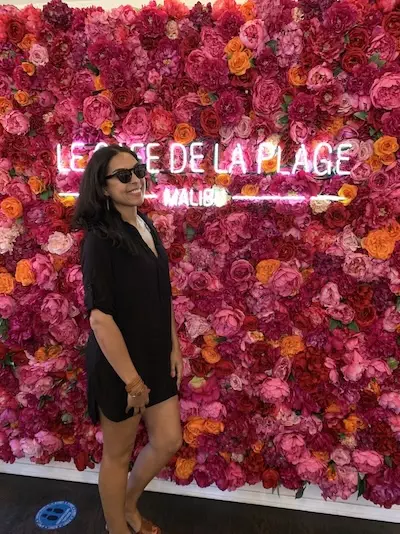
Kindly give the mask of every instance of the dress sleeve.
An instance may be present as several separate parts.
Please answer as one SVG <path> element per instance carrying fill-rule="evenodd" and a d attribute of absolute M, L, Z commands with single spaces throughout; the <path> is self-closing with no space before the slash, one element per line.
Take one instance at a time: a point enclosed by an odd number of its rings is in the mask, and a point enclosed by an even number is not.
<path fill-rule="evenodd" d="M 109 243 L 105 240 L 98 237 L 92 233 L 88 233 L 83 243 L 81 260 L 85 297 L 85 304 L 89 314 L 92 310 L 97 309 L 108 315 L 114 316 L 115 310 L 114 306 L 113 285 L 113 273 L 111 259 L 111 248 Z"/>

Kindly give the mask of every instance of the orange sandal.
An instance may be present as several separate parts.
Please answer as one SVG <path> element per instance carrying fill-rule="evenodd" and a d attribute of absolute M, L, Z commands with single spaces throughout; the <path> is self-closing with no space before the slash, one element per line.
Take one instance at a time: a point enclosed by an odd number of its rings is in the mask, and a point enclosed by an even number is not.
<path fill-rule="evenodd" d="M 134 533 L 135 534 L 161 534 L 161 529 L 155 525 L 150 521 L 144 518 L 142 518 L 142 525 L 140 531 L 137 532 L 132 529 Z"/>

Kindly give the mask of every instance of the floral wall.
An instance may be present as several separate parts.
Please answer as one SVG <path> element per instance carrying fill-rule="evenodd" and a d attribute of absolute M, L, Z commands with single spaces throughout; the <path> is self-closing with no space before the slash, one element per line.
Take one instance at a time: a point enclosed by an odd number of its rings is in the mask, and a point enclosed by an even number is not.
<path fill-rule="evenodd" d="M 261 482 L 265 488 L 285 487 L 296 490 L 299 498 L 307 484 L 318 484 L 325 499 L 347 498 L 355 492 L 384 507 L 400 504 L 400 155 L 400 8 L 397 0 L 250 0 L 240 6 L 229 0 L 188 8 L 174 0 L 136 10 L 125 6 L 105 13 L 101 8 L 73 9 L 55 0 L 42 9 L 0 6 L 0 458 L 8 463 L 25 456 L 37 463 L 73 460 L 79 470 L 94 466 L 101 459 L 101 432 L 86 419 L 84 349 L 88 333 L 79 263 L 80 234 L 70 231 L 74 200 L 58 193 L 78 190 L 82 169 L 58 174 L 56 145 L 65 168 L 71 142 L 84 142 L 75 164 L 82 168 L 98 142 L 157 143 L 161 167 L 172 142 L 188 145 L 196 139 L 204 144 L 203 173 L 155 174 L 151 176 L 153 198 L 143 208 L 152 217 L 169 253 L 176 315 L 185 364 L 181 398 L 184 446 L 161 475 L 182 485 L 194 482 L 203 487 L 216 483 L 223 491 Z M 319 142 L 350 144 L 344 175 L 332 173 L 321 180 L 303 169 L 293 174 L 277 172 L 277 157 L 264 161 L 259 175 L 254 168 L 256 147 L 268 140 L 282 147 L 282 163 L 290 167 L 301 143 L 311 152 Z M 159 197 L 166 186 L 202 188 L 218 185 L 243 201 L 217 208 L 165 208 Z M 244 175 L 238 165 L 229 173 L 215 173 L 212 156 L 214 143 L 220 143 L 222 169 L 239 143 L 249 171 Z M 274 195 L 275 201 L 250 202 L 251 197 Z M 147 440 L 142 430 L 135 455 Z M 301 194 L 303 202 L 279 198 Z M 334 195 L 336 201 L 318 195 Z"/>

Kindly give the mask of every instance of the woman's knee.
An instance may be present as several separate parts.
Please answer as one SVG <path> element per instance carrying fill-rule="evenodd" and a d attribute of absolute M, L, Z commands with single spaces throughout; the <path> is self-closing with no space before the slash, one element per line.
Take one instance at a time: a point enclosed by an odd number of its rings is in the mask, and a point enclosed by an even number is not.
<path fill-rule="evenodd" d="M 171 455 L 171 456 L 175 454 L 181 447 L 183 442 L 181 433 L 173 433 L 175 434 L 170 434 L 162 436 L 150 436 L 150 442 L 155 449 L 161 450 Z"/>

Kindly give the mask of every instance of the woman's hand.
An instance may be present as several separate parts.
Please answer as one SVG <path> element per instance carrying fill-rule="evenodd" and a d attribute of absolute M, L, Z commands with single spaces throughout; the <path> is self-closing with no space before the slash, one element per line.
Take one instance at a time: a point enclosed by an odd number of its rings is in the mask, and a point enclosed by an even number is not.
<path fill-rule="evenodd" d="M 127 397 L 127 404 L 126 413 L 128 413 L 133 407 L 134 411 L 134 415 L 143 414 L 149 402 L 149 395 L 150 391 L 146 386 L 145 389 L 139 394 L 135 396 L 128 394 Z"/>
<path fill-rule="evenodd" d="M 171 357 L 171 377 L 175 378 L 176 376 L 177 380 L 177 384 L 179 390 L 179 388 L 181 383 L 183 368 L 183 361 L 181 352 L 179 346 L 172 348 Z"/>

